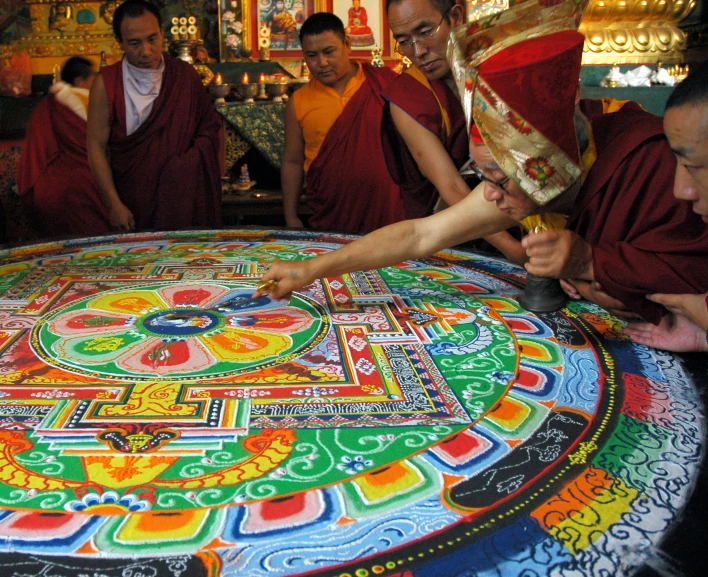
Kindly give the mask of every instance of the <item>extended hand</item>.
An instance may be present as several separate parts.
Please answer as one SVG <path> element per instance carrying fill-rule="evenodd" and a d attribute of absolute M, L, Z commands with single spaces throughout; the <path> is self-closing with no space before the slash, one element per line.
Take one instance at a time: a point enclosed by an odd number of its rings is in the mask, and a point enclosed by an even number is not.
<path fill-rule="evenodd" d="M 132 213 L 123 203 L 118 203 L 118 204 L 111 206 L 110 217 L 110 223 L 112 227 L 124 230 L 135 230 L 135 221 Z"/>
<path fill-rule="evenodd" d="M 283 298 L 293 291 L 303 287 L 315 280 L 309 276 L 309 265 L 308 261 L 282 261 L 278 260 L 273 263 L 269 270 L 263 277 L 262 282 L 273 280 L 277 281 L 277 285 L 268 293 L 271 298 L 278 299 Z M 261 296 L 257 290 L 253 297 Z"/>
<path fill-rule="evenodd" d="M 547 231 L 527 235 L 522 241 L 522 245 L 526 250 L 529 260 L 525 267 L 528 272 L 539 276 L 557 278 L 593 280 L 592 259 L 592 247 L 578 235 L 567 230 Z"/>
<path fill-rule="evenodd" d="M 304 228 L 304 225 L 302 221 L 299 217 L 295 216 L 296 217 L 286 218 L 286 226 L 289 228 Z"/>
<path fill-rule="evenodd" d="M 628 309 L 622 302 L 606 293 L 600 284 L 595 281 L 586 281 L 578 279 L 573 279 L 566 282 L 574 289 L 575 296 L 566 290 L 570 297 L 576 300 L 581 297 L 596 304 L 621 319 L 639 321 L 643 320 L 640 316 Z"/>
<path fill-rule="evenodd" d="M 678 314 L 668 314 L 663 317 L 658 326 L 650 323 L 630 323 L 624 328 L 624 333 L 638 343 L 657 348 L 677 352 L 708 351 L 708 345 L 705 332 L 684 315 Z"/>
<path fill-rule="evenodd" d="M 561 287 L 566 294 L 567 294 L 570 299 L 575 300 L 581 300 L 582 296 L 577 289 L 573 283 L 573 281 L 569 280 L 561 279 L 560 282 Z M 586 281 L 580 281 L 583 282 L 588 282 Z"/>
<path fill-rule="evenodd" d="M 664 306 L 673 313 L 688 317 L 692 322 L 704 331 L 708 331 L 708 308 L 705 302 L 705 294 L 653 294 L 647 296 L 648 299 Z"/>

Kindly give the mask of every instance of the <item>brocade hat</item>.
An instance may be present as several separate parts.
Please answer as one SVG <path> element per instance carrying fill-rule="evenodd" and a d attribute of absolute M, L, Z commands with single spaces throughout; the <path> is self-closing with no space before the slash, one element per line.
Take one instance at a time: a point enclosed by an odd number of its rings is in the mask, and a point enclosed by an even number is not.
<path fill-rule="evenodd" d="M 513 180 L 539 205 L 545 204 L 569 188 L 581 174 L 581 164 L 574 126 L 575 97 L 579 78 L 584 37 L 576 31 L 583 5 L 571 0 L 528 0 L 501 13 L 457 28 L 452 31 L 448 54 L 462 99 L 463 107 L 474 143 L 483 141 L 504 173 Z"/>

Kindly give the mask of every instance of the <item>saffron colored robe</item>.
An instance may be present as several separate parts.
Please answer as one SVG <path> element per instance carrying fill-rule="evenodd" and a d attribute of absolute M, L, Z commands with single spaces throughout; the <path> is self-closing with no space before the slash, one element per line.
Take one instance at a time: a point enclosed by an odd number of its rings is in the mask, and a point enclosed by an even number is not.
<path fill-rule="evenodd" d="M 459 170 L 469 157 L 469 140 L 463 108 L 455 93 L 441 80 L 429 81 L 430 87 L 426 86 L 409 73 L 402 73 L 382 95 L 387 102 L 384 111 L 382 126 L 382 144 L 385 157 L 392 179 L 400 186 L 406 218 L 420 218 L 431 214 L 438 199 L 438 193 L 434 185 L 423 175 L 403 139 L 398 132 L 391 116 L 389 103 L 395 104 L 439 138 L 456 166 Z M 442 109 L 446 110 L 449 120 L 449 130 L 445 130 Z"/>
<path fill-rule="evenodd" d="M 383 106 L 381 92 L 396 75 L 387 68 L 376 68 L 366 63 L 361 63 L 366 80 L 354 94 L 328 132 L 317 155 L 309 167 L 306 178 L 306 200 L 313 213 L 309 218 L 309 224 L 312 228 L 354 232 L 368 232 L 403 219 L 403 208 L 398 187 L 389 176 L 381 147 L 380 129 Z"/>
<path fill-rule="evenodd" d="M 646 299 L 648 293 L 705 293 L 708 288 L 708 227 L 692 210 L 691 203 L 678 200 L 672 195 L 676 162 L 663 132 L 662 119 L 644 111 L 634 103 L 628 103 L 615 113 L 603 114 L 600 101 L 582 101 L 582 110 L 590 121 L 598 156 L 584 182 L 566 226 L 592 245 L 594 275 L 605 291 L 650 322 L 657 324 L 666 312 L 665 308 Z"/>
<path fill-rule="evenodd" d="M 221 186 L 219 160 L 219 136 L 221 121 L 195 69 L 187 63 L 164 54 L 165 69 L 160 93 L 154 102 L 151 113 L 142 125 L 131 135 L 126 135 L 126 111 L 121 61 L 101 69 L 108 99 L 111 130 L 108 145 L 110 163 L 116 188 L 121 200 L 133 213 L 137 229 L 181 229 L 191 227 L 217 227 L 221 225 Z"/>
<path fill-rule="evenodd" d="M 95 235 L 110 231 L 109 212 L 90 169 L 87 152 L 87 121 L 57 99 L 54 94 L 49 94 L 35 109 L 28 125 L 20 159 L 16 169 L 16 181 L 23 205 L 42 236 L 51 237 L 73 235 Z"/>

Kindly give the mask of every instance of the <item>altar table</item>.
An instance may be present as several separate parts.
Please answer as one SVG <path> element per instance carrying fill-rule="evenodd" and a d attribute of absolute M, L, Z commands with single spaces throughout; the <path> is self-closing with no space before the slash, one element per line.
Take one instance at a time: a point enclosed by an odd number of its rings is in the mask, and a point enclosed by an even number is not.
<path fill-rule="evenodd" d="M 217 106 L 217 110 L 226 122 L 236 133 L 236 138 L 244 141 L 259 152 L 274 169 L 280 169 L 284 145 L 284 103 L 265 102 L 251 105 L 236 103 Z M 242 154 L 246 152 L 238 143 L 230 142 L 227 132 L 226 147 L 227 168 L 231 166 L 239 157 L 230 158 L 230 149 L 236 148 Z"/>
<path fill-rule="evenodd" d="M 390 268 L 318 280 L 284 301 L 249 297 L 271 261 L 314 258 L 353 240 L 351 236 L 287 230 L 228 230 L 121 235 L 30 246 L 0 252 L 0 571 L 1 575 L 231 577 L 324 575 L 340 577 L 498 575 L 627 576 L 643 562 L 671 526 L 694 485 L 705 438 L 703 408 L 690 377 L 674 355 L 635 344 L 622 334 L 623 323 L 593 304 L 574 301 L 558 313 L 530 314 L 514 300 L 525 280 L 524 270 L 496 258 L 452 249 Z"/>

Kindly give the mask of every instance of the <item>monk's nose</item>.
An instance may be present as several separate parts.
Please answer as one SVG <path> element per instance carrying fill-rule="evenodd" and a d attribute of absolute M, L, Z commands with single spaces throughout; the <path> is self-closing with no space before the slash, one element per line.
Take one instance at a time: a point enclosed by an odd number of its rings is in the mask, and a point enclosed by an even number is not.
<path fill-rule="evenodd" d="M 426 54 L 428 51 L 428 47 L 424 44 L 421 42 L 415 42 L 413 45 L 414 55 L 419 56 Z"/>
<path fill-rule="evenodd" d="M 496 187 L 485 181 L 484 186 L 483 193 L 485 200 L 492 202 L 502 198 L 503 195 L 501 191 Z"/>
<path fill-rule="evenodd" d="M 697 200 L 697 190 L 692 178 L 687 169 L 679 163 L 676 168 L 674 184 L 674 197 L 680 200 L 693 201 Z"/>

